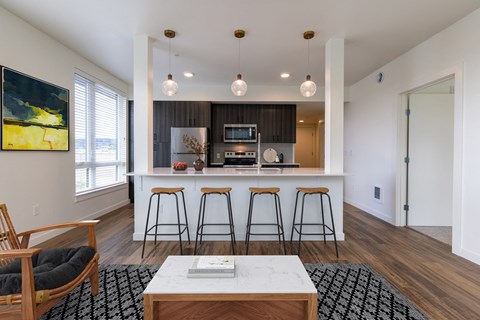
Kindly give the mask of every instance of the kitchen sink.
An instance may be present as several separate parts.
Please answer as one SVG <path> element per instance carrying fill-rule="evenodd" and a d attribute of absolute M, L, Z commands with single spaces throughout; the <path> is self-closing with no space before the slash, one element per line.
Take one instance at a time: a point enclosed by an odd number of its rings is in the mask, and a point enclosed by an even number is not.
<path fill-rule="evenodd" d="M 258 171 L 256 170 L 265 171 L 280 171 L 283 169 L 279 168 L 256 168 L 253 167 L 249 168 L 236 168 L 237 171 Z"/>

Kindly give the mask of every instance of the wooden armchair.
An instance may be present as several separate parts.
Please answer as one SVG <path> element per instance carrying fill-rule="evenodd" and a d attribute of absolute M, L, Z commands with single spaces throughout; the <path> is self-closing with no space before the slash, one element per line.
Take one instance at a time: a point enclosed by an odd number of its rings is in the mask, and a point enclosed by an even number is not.
<path fill-rule="evenodd" d="M 9 217 L 5 204 L 0 204 L 0 288 L 4 291 L 11 290 L 10 286 L 12 283 L 17 285 L 17 292 L 0 294 L 0 319 L 13 319 L 36 320 L 87 278 L 90 278 L 92 295 L 96 295 L 98 291 L 98 265 L 99 255 L 97 251 L 94 227 L 99 221 L 95 220 L 67 223 L 45 227 L 24 232 L 17 234 Z M 60 228 L 79 227 L 88 227 L 88 237 L 89 247 L 83 247 L 76 249 L 56 249 L 44 250 L 37 248 L 27 249 L 31 234 Z M 62 256 L 58 260 L 64 259 L 67 255 L 64 251 L 58 253 L 54 250 L 72 250 L 67 253 L 75 260 L 76 272 L 69 275 L 70 279 L 64 281 L 66 268 L 71 266 L 60 265 L 56 267 L 57 274 L 51 274 L 56 271 L 52 269 L 47 278 L 51 282 L 52 277 L 56 279 L 56 287 L 50 288 L 51 284 L 45 284 L 45 281 L 41 282 L 41 277 L 46 274 L 44 266 L 40 266 L 43 255 L 48 256 L 50 264 L 55 255 Z M 78 258 L 84 262 L 78 267 Z M 36 273 L 37 268 L 44 268 L 40 271 Z M 10 273 L 9 270 L 18 270 Z M 63 271 L 59 275 L 58 270 Z"/>

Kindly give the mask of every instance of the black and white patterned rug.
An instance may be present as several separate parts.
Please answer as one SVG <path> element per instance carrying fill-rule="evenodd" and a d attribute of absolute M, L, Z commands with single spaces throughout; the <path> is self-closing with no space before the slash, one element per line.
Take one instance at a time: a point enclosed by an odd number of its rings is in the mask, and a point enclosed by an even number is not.
<path fill-rule="evenodd" d="M 397 320 L 406 319 L 427 319 L 420 311 L 391 285 L 369 266 L 362 264 L 305 264 L 306 270 L 319 291 L 319 319 L 393 319 Z M 79 319 L 100 320 L 143 320 L 143 291 L 160 266 L 130 265 L 100 265 L 100 289 L 98 296 L 92 297 L 90 293 L 90 282 L 86 281 L 69 294 L 64 300 L 44 315 L 41 319 L 75 320 Z"/>
<path fill-rule="evenodd" d="M 314 283 L 319 293 L 318 302 L 319 319 L 423 319 L 427 319 L 411 302 L 395 289 L 392 285 L 369 266 L 365 264 L 304 264 L 307 272 Z"/>

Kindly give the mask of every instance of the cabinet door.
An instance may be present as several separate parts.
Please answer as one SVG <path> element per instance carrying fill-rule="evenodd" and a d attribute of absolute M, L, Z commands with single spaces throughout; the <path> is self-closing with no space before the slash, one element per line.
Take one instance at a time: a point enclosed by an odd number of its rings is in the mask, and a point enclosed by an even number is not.
<path fill-rule="evenodd" d="M 192 107 L 194 111 L 193 112 L 193 127 L 202 127 L 211 128 L 211 103 L 209 102 L 196 101 Z"/>
<path fill-rule="evenodd" d="M 228 117 L 229 113 L 228 105 L 222 104 L 214 104 L 211 108 L 212 119 L 211 130 L 212 142 L 217 143 L 223 143 L 223 131 L 225 123 L 230 123 L 230 118 Z"/>
<path fill-rule="evenodd" d="M 279 107 L 280 117 L 279 121 L 281 125 L 279 129 L 279 136 L 278 143 L 296 143 L 296 105 L 283 105 Z"/>
<path fill-rule="evenodd" d="M 260 112 L 259 116 L 260 122 L 259 131 L 261 134 L 261 141 L 267 143 L 295 143 L 296 107 L 295 105 L 259 105 Z"/>
<path fill-rule="evenodd" d="M 170 166 L 170 153 L 171 127 L 174 121 L 174 102 L 168 101 L 154 101 L 153 104 L 153 167 L 166 167 Z"/>
<path fill-rule="evenodd" d="M 211 102 L 191 101 L 177 101 L 174 108 L 175 110 L 175 118 L 173 126 L 178 127 L 205 127 L 210 128 L 211 108 Z"/>
<path fill-rule="evenodd" d="M 277 129 L 280 125 L 278 122 L 276 109 L 275 105 L 259 105 L 260 113 L 260 124 L 257 131 L 261 134 L 261 143 L 274 143 L 278 141 L 277 134 Z"/>
<path fill-rule="evenodd" d="M 161 142 L 157 143 L 154 143 L 154 149 L 153 151 L 154 155 L 153 166 L 156 167 L 170 167 L 171 146 L 171 142 Z"/>
<path fill-rule="evenodd" d="M 170 101 L 153 101 L 153 137 L 154 143 L 170 142 L 171 136 L 170 129 L 173 124 L 174 120 L 174 107 L 175 103 Z"/>

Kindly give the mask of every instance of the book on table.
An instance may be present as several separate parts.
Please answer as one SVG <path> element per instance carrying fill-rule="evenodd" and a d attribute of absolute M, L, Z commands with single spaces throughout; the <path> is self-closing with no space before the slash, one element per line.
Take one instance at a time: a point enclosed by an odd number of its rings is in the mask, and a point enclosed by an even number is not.
<path fill-rule="evenodd" d="M 234 256 L 203 256 L 201 257 L 194 258 L 191 268 L 189 268 L 187 276 L 190 277 L 234 277 L 235 271 Z"/>

